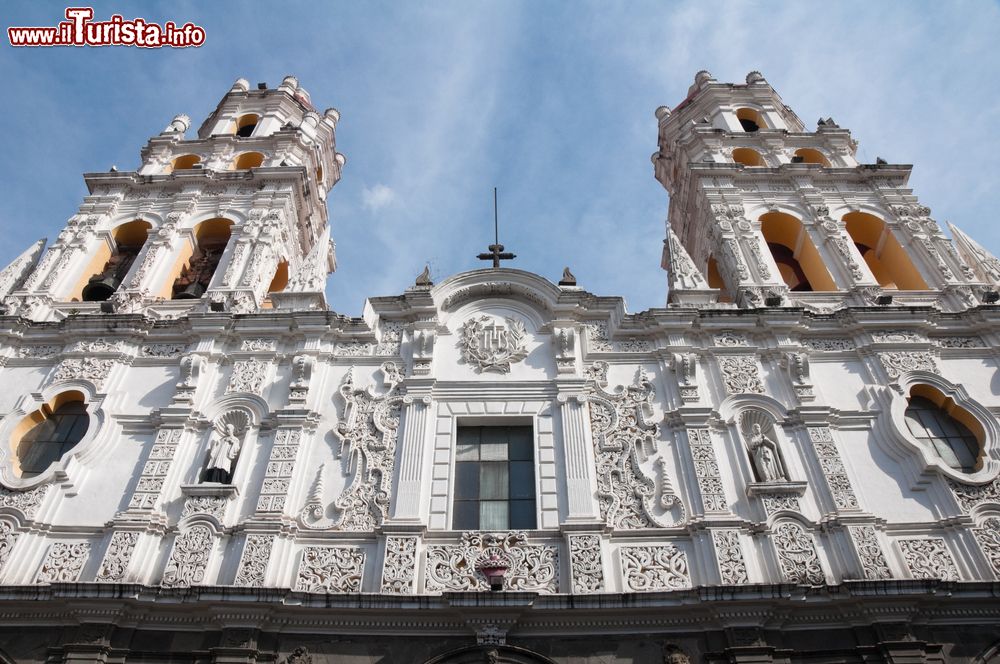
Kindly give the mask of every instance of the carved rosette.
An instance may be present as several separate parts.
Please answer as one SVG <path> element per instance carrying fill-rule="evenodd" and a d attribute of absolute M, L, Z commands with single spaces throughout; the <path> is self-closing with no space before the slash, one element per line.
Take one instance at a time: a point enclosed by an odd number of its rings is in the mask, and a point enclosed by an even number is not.
<path fill-rule="evenodd" d="M 512 364 L 518 362 L 527 356 L 526 341 L 527 334 L 524 323 L 514 318 L 506 318 L 504 322 L 500 323 L 487 316 L 467 320 L 462 326 L 459 341 L 459 346 L 463 360 L 478 372 L 489 371 L 505 374 L 510 372 Z"/>
<path fill-rule="evenodd" d="M 332 593 L 360 592 L 363 575 L 365 558 L 365 551 L 356 547 L 334 546 L 311 546 L 304 549 L 295 587 L 296 591 Z"/>
<path fill-rule="evenodd" d="M 489 589 L 489 584 L 478 566 L 478 562 L 496 557 L 505 562 L 508 570 L 504 577 L 504 590 L 554 593 L 558 591 L 558 549 L 552 546 L 527 544 L 527 534 L 521 531 L 502 533 L 465 532 L 462 536 L 462 542 L 457 545 L 439 545 L 427 547 L 425 586 L 426 592 L 461 591 L 470 590 L 483 591 Z"/>
<path fill-rule="evenodd" d="M 913 578 L 920 579 L 940 579 L 950 581 L 957 581 L 960 577 L 956 566 L 943 538 L 925 538 L 921 539 L 901 539 L 897 541 L 906 564 Z"/>
<path fill-rule="evenodd" d="M 601 549 L 601 540 L 600 536 L 592 534 L 569 535 L 570 567 L 573 593 L 580 594 L 602 592 L 605 588 Z"/>
<path fill-rule="evenodd" d="M 893 576 L 885 557 L 882 548 L 879 543 L 876 531 L 874 526 L 850 526 L 849 531 L 862 564 L 865 579 L 888 579 Z"/>
<path fill-rule="evenodd" d="M 269 366 L 269 363 L 256 359 L 235 361 L 227 389 L 227 393 L 240 392 L 261 395 Z"/>
<path fill-rule="evenodd" d="M 640 370 L 636 385 L 621 387 L 612 392 L 607 391 L 606 375 L 608 366 L 606 362 L 596 362 L 588 372 L 587 401 L 589 406 L 595 451 L 599 502 L 602 520 L 614 529 L 629 529 L 677 525 L 663 522 L 654 512 L 652 504 L 657 493 L 657 488 L 653 480 L 645 474 L 640 465 L 640 453 L 644 457 L 652 451 L 659 432 L 659 426 L 646 419 L 654 393 L 653 385 L 644 371 Z M 681 513 L 680 522 L 684 519 L 684 507 L 665 481 L 660 488 L 660 507 L 665 508 L 678 507 Z M 661 474 L 666 479 L 665 468 Z"/>
<path fill-rule="evenodd" d="M 91 544 L 87 542 L 56 542 L 51 545 L 42 564 L 35 578 L 35 583 L 76 582 L 89 555 Z"/>
<path fill-rule="evenodd" d="M 415 589 L 417 548 L 418 538 L 414 536 L 388 536 L 386 540 L 386 547 L 380 587 L 382 593 L 391 594 L 413 594 Z"/>
<path fill-rule="evenodd" d="M 858 501 L 830 429 L 825 427 L 808 427 L 808 434 L 818 457 L 822 472 L 829 488 L 835 504 L 838 509 L 855 510 L 859 509 Z"/>
<path fill-rule="evenodd" d="M 719 529 L 711 531 L 722 583 L 728 585 L 736 585 L 748 583 L 749 579 L 747 569 L 740 542 L 739 531 L 734 529 Z"/>
<path fill-rule="evenodd" d="M 981 549 L 989 562 L 992 569 L 995 575 L 1000 579 L 1000 518 L 996 517 L 985 518 L 980 527 L 973 529 L 974 535 Z M 2 554 L 0 554 L 0 561 L 2 561 Z"/>
<path fill-rule="evenodd" d="M 788 581 L 793 583 L 819 585 L 825 583 L 825 575 L 822 569 L 812 536 L 799 524 L 792 522 L 784 522 L 773 529 L 772 537 L 776 547 L 779 562 L 784 578 Z"/>
<path fill-rule="evenodd" d="M 705 512 L 725 513 L 729 511 L 728 505 L 724 492 L 718 464 L 709 429 L 693 428 L 687 430 L 687 435 L 689 446 L 693 461 L 698 485 Z"/>
<path fill-rule="evenodd" d="M 246 541 L 239 564 L 238 572 L 234 581 L 234 585 L 244 587 L 259 587 L 264 585 L 266 571 L 275 538 L 275 535 L 248 535 Z"/>
<path fill-rule="evenodd" d="M 161 584 L 167 587 L 185 587 L 201 584 L 204 580 L 215 538 L 210 528 L 205 525 L 197 524 L 176 537 L 163 577 Z"/>
<path fill-rule="evenodd" d="M 345 415 L 336 432 L 350 456 L 350 465 L 354 472 L 352 480 L 334 504 L 341 514 L 335 526 L 339 529 L 353 531 L 370 531 L 387 519 L 392 487 L 392 480 L 402 399 L 398 387 L 401 377 L 395 363 L 387 362 L 381 366 L 389 390 L 379 396 L 370 388 L 366 389 L 356 388 L 350 372 L 339 391 L 346 404 Z"/>
<path fill-rule="evenodd" d="M 727 394 L 756 393 L 764 393 L 765 391 L 756 359 L 749 355 L 718 356 L 719 367 L 722 372 Z"/>
<path fill-rule="evenodd" d="M 626 588 L 633 592 L 648 592 L 676 590 L 690 588 L 691 584 L 686 554 L 675 546 L 668 544 L 652 546 L 624 546 L 619 549 L 622 571 Z"/>
<path fill-rule="evenodd" d="M 112 537 L 96 577 L 96 581 L 107 583 L 120 583 L 126 581 L 126 577 L 130 560 L 140 534 L 134 531 L 118 531 L 113 533 Z"/>

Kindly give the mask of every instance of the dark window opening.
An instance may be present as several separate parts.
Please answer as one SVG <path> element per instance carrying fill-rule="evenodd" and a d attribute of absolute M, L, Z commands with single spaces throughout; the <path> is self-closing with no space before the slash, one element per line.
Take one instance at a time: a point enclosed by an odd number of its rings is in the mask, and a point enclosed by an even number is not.
<path fill-rule="evenodd" d="M 200 244 L 192 256 L 187 266 L 183 268 L 173 285 L 172 292 L 172 299 L 198 299 L 206 292 L 217 267 L 225 250 L 228 238 L 218 242 L 205 241 Z"/>
<path fill-rule="evenodd" d="M 752 120 L 744 118 L 739 118 L 739 121 L 742 127 L 744 132 L 752 133 L 757 132 L 760 128 L 756 122 Z"/>
<path fill-rule="evenodd" d="M 256 127 L 256 123 L 252 123 L 240 127 L 235 134 L 239 137 L 250 137 L 253 133 Z"/>
<path fill-rule="evenodd" d="M 967 427 L 946 412 L 929 399 L 919 396 L 911 396 L 905 414 L 906 422 L 910 432 L 916 439 L 928 444 L 943 461 L 950 467 L 963 472 L 974 472 L 979 464 L 980 446 L 978 439 Z"/>
<path fill-rule="evenodd" d="M 20 440 L 17 452 L 20 463 L 20 477 L 25 478 L 35 477 L 46 471 L 52 463 L 56 462 L 68 451 L 78 444 L 85 434 L 89 425 L 89 419 L 84 402 L 75 401 L 62 404 L 48 417 L 28 431 Z"/>
<path fill-rule="evenodd" d="M 472 426 L 458 428 L 456 450 L 453 528 L 457 530 L 487 530 L 536 529 L 536 509 L 534 463 L 534 439 L 532 426 Z"/>
<path fill-rule="evenodd" d="M 139 252 L 142 246 L 119 246 L 100 272 L 92 276 L 84 287 L 81 296 L 83 301 L 95 302 L 108 300 L 114 293 L 123 281 Z"/>
<path fill-rule="evenodd" d="M 782 244 L 774 243 L 768 243 L 769 249 L 783 279 L 792 292 L 811 292 L 813 289 L 804 272 L 799 261 L 795 258 L 792 250 Z"/>

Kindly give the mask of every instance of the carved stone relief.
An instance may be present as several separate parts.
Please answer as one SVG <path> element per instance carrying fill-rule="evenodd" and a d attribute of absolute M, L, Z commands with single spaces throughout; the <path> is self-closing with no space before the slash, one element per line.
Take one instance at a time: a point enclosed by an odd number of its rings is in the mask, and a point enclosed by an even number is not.
<path fill-rule="evenodd" d="M 724 513 L 729 511 L 728 503 L 725 495 L 716 456 L 709 429 L 687 429 L 687 435 L 689 447 L 694 463 L 695 472 L 704 510 L 708 512 Z"/>
<path fill-rule="evenodd" d="M 227 393 L 240 392 L 261 395 L 269 366 L 269 363 L 255 359 L 235 361 L 227 389 Z"/>
<path fill-rule="evenodd" d="M 939 373 L 933 357 L 929 352 L 886 352 L 877 354 L 890 379 L 896 380 L 902 373 L 917 370 L 921 370 L 935 373 Z"/>
<path fill-rule="evenodd" d="M 136 544 L 139 538 L 139 533 L 134 531 L 117 531 L 114 532 L 96 577 L 96 581 L 108 583 L 120 583 L 126 581 L 127 570 Z"/>
<path fill-rule="evenodd" d="M 161 582 L 163 586 L 172 587 L 184 587 L 201 584 L 205 579 L 205 573 L 215 541 L 214 535 L 208 525 L 196 524 L 186 531 L 178 535 L 175 541 Z"/>
<path fill-rule="evenodd" d="M 626 588 L 633 592 L 644 592 L 677 590 L 691 587 L 686 554 L 672 544 L 646 546 L 623 546 L 619 550 L 623 575 Z"/>
<path fill-rule="evenodd" d="M 573 594 L 581 594 L 601 592 L 605 589 L 604 575 L 601 550 L 601 537 L 593 534 L 569 535 L 569 547 L 572 587 Z"/>
<path fill-rule="evenodd" d="M 301 440 L 302 433 L 300 429 L 280 428 L 276 433 L 265 472 L 265 476 L 258 499 L 257 508 L 257 513 L 282 513 L 285 508 L 287 494 Z"/>
<path fill-rule="evenodd" d="M 18 537 L 18 533 L 12 524 L 5 520 L 0 520 L 0 572 L 2 572 L 3 568 L 13 549 Z"/>
<path fill-rule="evenodd" d="M 876 529 L 872 526 L 850 526 L 849 531 L 862 564 L 865 579 L 891 579 L 892 574 L 878 540 Z"/>
<path fill-rule="evenodd" d="M 155 441 L 129 502 L 129 510 L 150 510 L 154 507 L 175 454 L 182 435 L 182 429 L 159 429 Z"/>
<path fill-rule="evenodd" d="M 415 590 L 418 538 L 414 536 L 388 536 L 386 540 L 386 547 L 381 580 L 381 592 L 389 594 L 413 594 Z"/>
<path fill-rule="evenodd" d="M 527 534 L 521 531 L 497 533 L 463 532 L 461 543 L 456 545 L 436 545 L 427 547 L 425 581 L 425 591 L 433 592 L 475 590 L 480 591 L 490 589 L 485 577 L 478 567 L 480 561 L 498 558 L 507 568 L 503 583 L 506 591 L 531 591 L 553 593 L 558 592 L 558 549 L 552 546 L 527 544 Z"/>
<path fill-rule="evenodd" d="M 994 480 L 988 483 L 980 485 L 967 485 L 948 480 L 948 483 L 951 488 L 964 512 L 968 513 L 975 507 L 986 502 L 1000 503 L 1000 480 Z"/>
<path fill-rule="evenodd" d="M 240 561 L 238 571 L 233 585 L 245 587 L 260 587 L 264 585 L 266 571 L 275 538 L 275 535 L 260 535 L 252 534 L 247 537 Z"/>
<path fill-rule="evenodd" d="M 838 509 L 856 510 L 860 507 L 852 485 L 843 463 L 831 431 L 828 427 L 808 427 L 808 434 L 815 450 L 835 504 Z"/>
<path fill-rule="evenodd" d="M 922 539 L 899 539 L 898 543 L 905 562 L 913 578 L 922 579 L 928 579 L 959 580 L 959 572 L 943 538 L 924 538 Z"/>
<path fill-rule="evenodd" d="M 296 591 L 335 593 L 360 592 L 366 554 L 364 550 L 356 547 L 336 546 L 312 546 L 304 548 L 295 586 Z"/>
<path fill-rule="evenodd" d="M 42 564 L 35 578 L 35 583 L 76 582 L 89 555 L 91 544 L 87 542 L 56 542 L 51 545 Z"/>
<path fill-rule="evenodd" d="M 74 380 L 88 380 L 100 391 L 103 387 L 104 383 L 115 363 L 112 359 L 79 358 L 63 359 L 57 366 L 51 382 Z"/>
<path fill-rule="evenodd" d="M 717 529 L 712 531 L 712 535 L 720 572 L 722 583 L 728 585 L 746 584 L 749 580 L 745 561 L 739 539 L 739 531 L 734 529 Z"/>
<path fill-rule="evenodd" d="M 18 510 L 28 519 L 33 519 L 37 511 L 39 506 L 46 495 L 50 485 L 45 484 L 29 490 L 23 491 L 16 491 L 0 486 L 0 506 L 13 508 Z"/>
<path fill-rule="evenodd" d="M 514 318 L 506 318 L 502 324 L 487 316 L 467 320 L 462 326 L 458 343 L 464 362 L 470 365 L 478 372 L 489 371 L 505 374 L 510 372 L 511 365 L 527 357 L 526 340 L 527 334 L 524 323 Z"/>
<path fill-rule="evenodd" d="M 203 514 L 211 516 L 222 522 L 224 516 L 228 501 L 227 497 L 223 495 L 192 495 L 186 497 L 182 514 L 182 518 L 198 514 Z"/>
<path fill-rule="evenodd" d="M 764 505 L 766 512 L 769 516 L 779 511 L 787 510 L 788 511 L 801 512 L 798 496 L 785 493 L 761 493 L 760 495 Z"/>
<path fill-rule="evenodd" d="M 974 536 L 987 559 L 995 575 L 1000 579 L 1000 517 L 993 516 L 983 520 L 980 527 L 973 529 Z M 2 564 L 2 553 L 0 553 L 0 564 Z"/>
<path fill-rule="evenodd" d="M 825 578 L 812 537 L 801 525 L 793 522 L 785 522 L 778 525 L 773 529 L 772 537 L 776 547 L 779 562 L 784 578 L 788 581 L 794 583 L 818 585 L 825 583 Z"/>
<path fill-rule="evenodd" d="M 718 360 L 723 376 L 727 393 L 731 394 L 748 393 L 764 393 L 765 391 L 756 359 L 752 356 L 746 355 L 738 355 L 734 356 L 719 356 Z"/>

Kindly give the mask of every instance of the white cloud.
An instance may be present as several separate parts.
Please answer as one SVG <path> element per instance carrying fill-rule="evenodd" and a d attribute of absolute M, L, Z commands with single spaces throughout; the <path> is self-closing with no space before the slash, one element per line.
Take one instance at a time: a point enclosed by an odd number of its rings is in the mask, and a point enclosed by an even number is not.
<path fill-rule="evenodd" d="M 378 183 L 372 187 L 365 187 L 362 193 L 363 204 L 364 208 L 372 212 L 377 212 L 381 209 L 390 204 L 395 200 L 396 194 L 393 189 L 381 183 Z"/>

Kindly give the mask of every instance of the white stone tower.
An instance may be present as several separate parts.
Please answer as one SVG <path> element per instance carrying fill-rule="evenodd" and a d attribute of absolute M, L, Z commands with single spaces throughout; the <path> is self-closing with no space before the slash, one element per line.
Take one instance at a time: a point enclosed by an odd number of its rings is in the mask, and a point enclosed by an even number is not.
<path fill-rule="evenodd" d="M 186 137 L 191 120 L 180 114 L 143 148 L 137 170 L 85 174 L 90 194 L 40 261 L 30 251 L 18 259 L 22 267 L 11 266 L 4 305 L 8 313 L 36 320 L 59 320 L 75 313 L 143 313 L 156 318 L 171 318 L 195 311 L 255 312 L 263 308 L 325 308 L 325 276 L 336 267 L 325 198 L 340 177 L 345 158 L 335 150 L 335 127 L 340 115 L 332 107 L 320 115 L 295 77 L 287 76 L 275 90 L 261 83 L 253 90 L 244 78 L 237 80 L 193 138 Z"/>
<path fill-rule="evenodd" d="M 791 305 L 824 312 L 850 305 L 893 304 L 936 306 L 952 312 L 996 300 L 995 277 L 974 269 L 958 251 L 907 185 L 911 166 L 886 163 L 858 164 L 851 133 L 827 117 L 810 132 L 758 71 L 749 73 L 745 85 L 717 82 L 708 72 L 700 71 L 687 96 L 675 109 L 658 108 L 659 151 L 652 156 L 656 177 L 670 194 L 669 222 L 662 266 L 670 272 L 670 302 L 733 302 L 740 307 Z"/>

